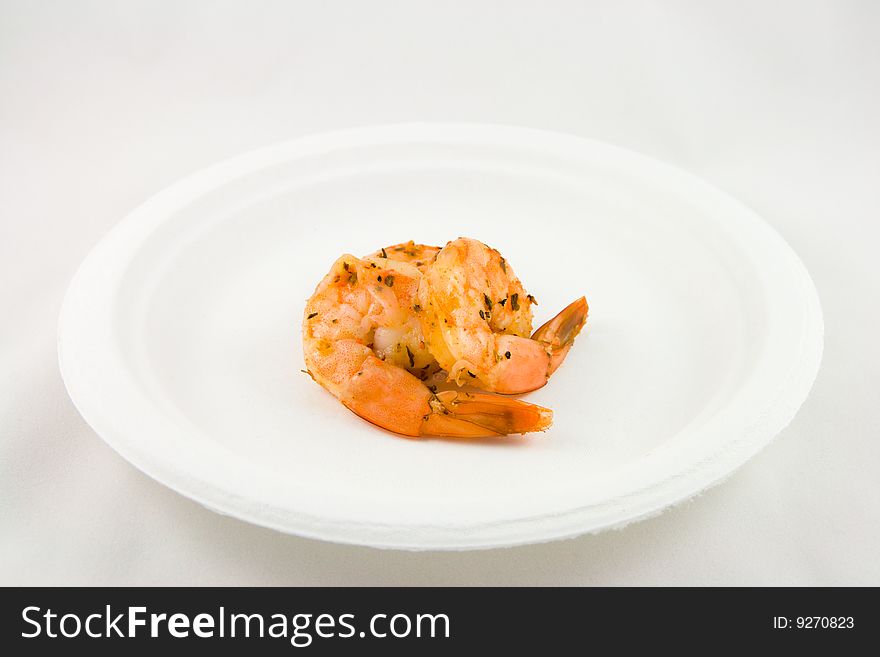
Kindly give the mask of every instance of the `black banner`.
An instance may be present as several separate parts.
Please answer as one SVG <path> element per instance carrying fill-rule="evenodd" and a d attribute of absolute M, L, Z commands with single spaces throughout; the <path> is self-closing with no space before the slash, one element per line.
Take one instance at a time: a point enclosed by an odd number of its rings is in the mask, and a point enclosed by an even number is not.
<path fill-rule="evenodd" d="M 644 648 L 646 642 L 662 650 L 690 646 L 708 651 L 735 648 L 856 647 L 875 633 L 878 612 L 873 589 L 647 589 L 621 588 L 591 589 L 490 589 L 306 588 L 302 589 L 204 588 L 66 589 L 4 588 L 0 620 L 3 648 L 15 647 L 13 654 L 70 647 L 87 649 L 90 654 L 116 654 L 135 644 L 171 654 L 191 654 L 192 648 L 264 654 L 335 654 L 372 649 L 393 653 L 445 654 L 461 648 L 491 647 L 494 652 L 560 649 L 588 651 L 607 644 L 623 650 Z"/>

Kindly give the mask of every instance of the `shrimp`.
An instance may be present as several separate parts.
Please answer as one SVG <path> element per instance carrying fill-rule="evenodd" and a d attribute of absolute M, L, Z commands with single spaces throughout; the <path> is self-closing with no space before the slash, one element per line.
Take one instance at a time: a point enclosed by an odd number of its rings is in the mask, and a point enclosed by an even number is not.
<path fill-rule="evenodd" d="M 588 309 L 585 297 L 578 299 L 541 327 L 530 337 L 534 297 L 526 293 L 511 267 L 497 251 L 476 240 L 460 237 L 441 249 L 430 268 L 423 274 L 418 294 L 422 330 L 430 351 L 452 381 L 460 385 L 469 384 L 486 390 L 507 394 L 518 394 L 541 388 L 564 359 L 586 320 Z"/>
<path fill-rule="evenodd" d="M 487 437 L 544 430 L 552 423 L 552 411 L 536 405 L 487 393 L 450 390 L 436 392 L 426 385 L 427 373 L 435 362 L 422 336 L 416 297 L 422 277 L 416 264 L 379 257 L 358 258 L 352 255 L 343 255 L 334 264 L 306 304 L 302 325 L 304 357 L 309 375 L 358 416 L 385 429 L 408 436 L 445 436 L 466 438 Z"/>

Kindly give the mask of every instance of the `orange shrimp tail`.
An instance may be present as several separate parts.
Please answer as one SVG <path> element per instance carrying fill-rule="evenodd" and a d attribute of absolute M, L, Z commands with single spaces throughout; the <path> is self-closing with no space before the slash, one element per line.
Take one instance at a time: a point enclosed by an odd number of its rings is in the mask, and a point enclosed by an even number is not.
<path fill-rule="evenodd" d="M 546 430 L 552 424 L 552 410 L 537 405 L 492 394 L 449 390 L 437 393 L 430 404 L 432 412 L 425 417 L 420 430 L 420 436 L 442 436 L 468 438 L 497 436 Z"/>
<path fill-rule="evenodd" d="M 492 394 L 474 392 L 446 391 L 434 394 L 417 378 L 405 370 L 380 360 L 370 353 L 366 357 L 354 355 L 354 361 L 362 361 L 353 368 L 358 371 L 345 382 L 344 391 L 335 392 L 346 407 L 365 420 L 393 432 L 413 437 L 428 436 L 467 438 L 489 437 L 546 430 L 552 422 L 552 411 L 536 405 Z M 337 344 L 336 349 L 341 351 L 345 344 Z M 361 346 L 361 353 L 367 349 Z"/>
<path fill-rule="evenodd" d="M 576 337 L 586 323 L 589 308 L 584 296 L 570 304 L 554 317 L 535 331 L 531 338 L 550 348 L 550 362 L 547 373 L 548 378 L 561 365 Z"/>

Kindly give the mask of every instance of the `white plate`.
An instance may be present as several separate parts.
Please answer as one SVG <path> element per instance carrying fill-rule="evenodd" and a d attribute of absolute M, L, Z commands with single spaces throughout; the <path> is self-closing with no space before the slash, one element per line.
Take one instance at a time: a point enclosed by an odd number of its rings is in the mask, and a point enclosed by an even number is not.
<path fill-rule="evenodd" d="M 176 184 L 135 210 L 92 251 L 71 283 L 59 325 L 59 356 L 65 383 L 80 413 L 111 446 L 153 478 L 217 511 L 286 532 L 333 541 L 410 549 L 467 549 L 536 542 L 595 531 L 648 516 L 721 480 L 767 444 L 793 418 L 814 380 L 821 359 L 823 324 L 817 294 L 804 266 L 782 239 L 750 210 L 690 174 L 616 147 L 563 135 L 508 127 L 447 125 L 407 125 L 338 132 L 285 143 L 226 161 Z M 362 254 L 404 239 L 440 244 L 461 234 L 478 238 L 501 250 L 538 302 L 536 326 L 582 293 L 592 307 L 586 329 L 549 385 L 526 398 L 555 409 L 554 426 L 545 434 L 475 442 L 402 439 L 358 419 L 303 373 L 299 325 L 304 302 L 338 254 Z"/>

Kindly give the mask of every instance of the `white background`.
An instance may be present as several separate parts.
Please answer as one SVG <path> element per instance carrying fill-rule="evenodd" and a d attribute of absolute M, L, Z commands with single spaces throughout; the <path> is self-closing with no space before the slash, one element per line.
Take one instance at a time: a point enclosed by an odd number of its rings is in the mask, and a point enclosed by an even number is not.
<path fill-rule="evenodd" d="M 128 2 L 0 2 L 0 584 L 795 584 L 880 584 L 880 403 L 878 222 L 880 196 L 880 4 L 873 2 Z M 826 340 L 822 370 L 800 414 L 775 442 L 727 482 L 661 516 L 620 530 L 551 544 L 469 553 L 402 553 L 335 545 L 286 536 L 216 515 L 158 485 L 117 456 L 78 416 L 61 383 L 54 350 L 57 313 L 68 281 L 90 247 L 128 211 L 162 187 L 221 158 L 290 137 L 342 127 L 415 120 L 496 122 L 564 131 L 625 145 L 695 172 L 752 206 L 784 236 L 805 262 L 816 283 L 825 312 Z"/>

